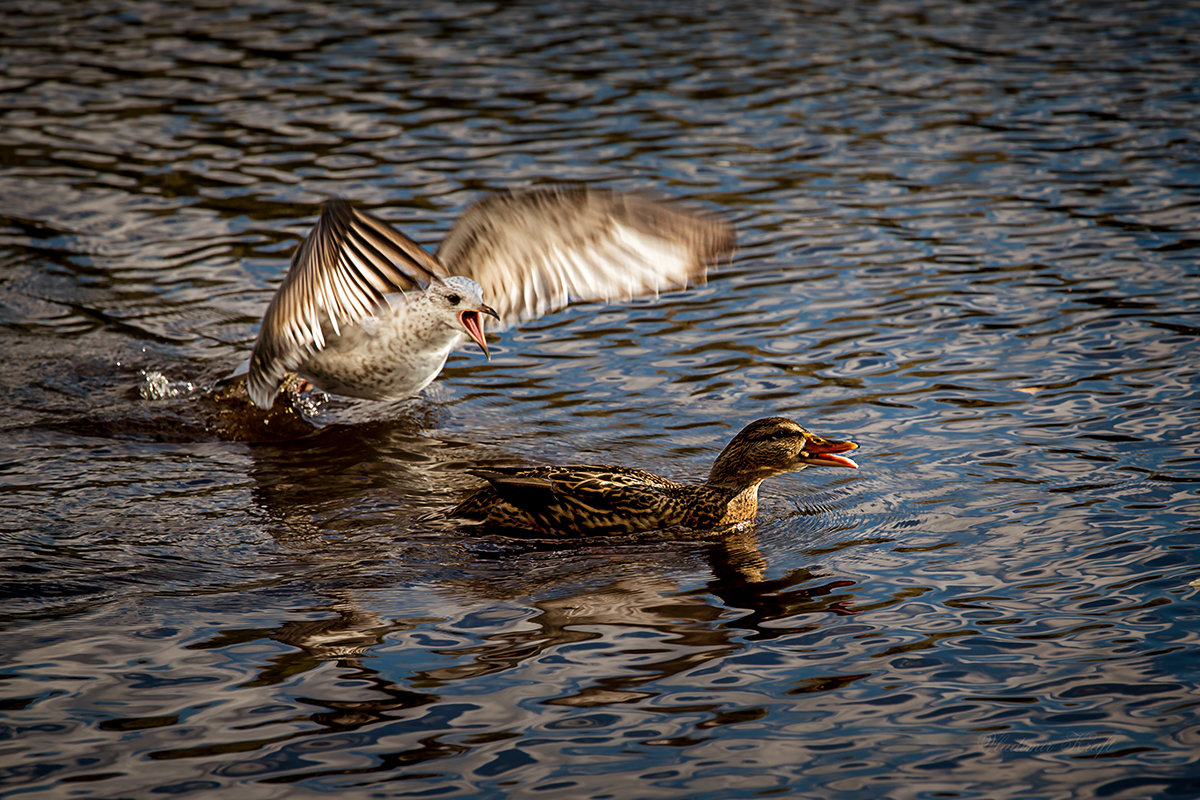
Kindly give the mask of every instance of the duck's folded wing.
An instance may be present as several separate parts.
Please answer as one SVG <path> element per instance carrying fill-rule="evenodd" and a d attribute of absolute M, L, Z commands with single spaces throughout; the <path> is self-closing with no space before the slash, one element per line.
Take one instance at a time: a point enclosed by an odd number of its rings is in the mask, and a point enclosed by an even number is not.
<path fill-rule="evenodd" d="M 482 286 L 484 299 L 497 310 L 505 326 L 543 315 L 575 301 L 613 300 L 658 293 L 705 281 L 707 266 L 731 257 L 735 239 L 733 227 L 724 221 L 638 195 L 581 187 L 553 187 L 492 196 L 467 208 L 435 253 L 451 274 L 470 276 Z"/>
<path fill-rule="evenodd" d="M 570 507 L 572 515 L 606 515 L 617 514 L 640 515 L 655 511 L 661 501 L 662 489 L 671 485 L 659 476 L 639 470 L 617 467 L 557 466 L 531 471 L 522 471 L 510 469 L 470 470 L 471 473 L 488 481 L 498 496 L 520 509 L 536 516 L 554 515 L 556 509 Z"/>
<path fill-rule="evenodd" d="M 644 479 L 639 471 L 625 469 L 625 475 L 581 476 L 569 482 L 569 489 L 559 481 L 556 487 L 566 503 L 570 504 L 581 514 L 613 515 L 620 518 L 629 517 L 635 518 L 658 515 L 662 510 L 663 492 L 659 477 L 643 473 L 656 480 L 651 482 Z"/>
<path fill-rule="evenodd" d="M 264 315 L 251 360 L 247 387 L 254 403 L 268 409 L 286 372 L 296 369 L 307 357 L 325 347 L 323 326 L 327 324 L 334 331 L 372 315 L 387 295 L 410 290 L 447 273 L 438 262 L 417 244 L 381 220 L 337 198 L 326 203 L 315 226 L 296 251 L 287 274 Z"/>

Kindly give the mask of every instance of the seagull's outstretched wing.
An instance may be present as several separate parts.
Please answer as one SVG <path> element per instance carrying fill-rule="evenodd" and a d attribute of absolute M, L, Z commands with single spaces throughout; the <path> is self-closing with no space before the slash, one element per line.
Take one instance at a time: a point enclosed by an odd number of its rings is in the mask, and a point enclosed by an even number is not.
<path fill-rule="evenodd" d="M 624 299 L 704 282 L 708 265 L 732 255 L 735 231 L 728 223 L 641 196 L 587 188 L 545 188 L 494 196 L 469 207 L 433 256 L 385 222 L 338 199 L 326 204 L 316 225 L 297 250 L 288 273 L 266 311 L 250 363 L 247 384 L 252 401 L 268 409 L 284 377 L 325 346 L 325 334 L 372 316 L 388 294 L 416 289 L 432 280 L 459 274 L 476 280 L 506 326 L 539 316 L 576 301 Z"/>
<path fill-rule="evenodd" d="M 386 223 L 338 198 L 326 203 L 315 226 L 293 256 L 290 269 L 266 310 L 252 355 L 247 380 L 249 394 L 255 404 L 268 409 L 286 373 L 295 370 L 307 357 L 325 347 L 324 324 L 337 333 L 342 326 L 369 318 L 388 294 L 411 290 L 448 273 L 424 249 Z"/>
<path fill-rule="evenodd" d="M 554 187 L 491 196 L 467 208 L 436 251 L 437 258 L 451 274 L 470 276 L 482 286 L 484 299 L 497 310 L 505 326 L 540 316 L 576 301 L 625 299 L 705 282 L 707 265 L 732 256 L 735 240 L 733 227 L 726 222 L 637 195 L 580 187 Z"/>

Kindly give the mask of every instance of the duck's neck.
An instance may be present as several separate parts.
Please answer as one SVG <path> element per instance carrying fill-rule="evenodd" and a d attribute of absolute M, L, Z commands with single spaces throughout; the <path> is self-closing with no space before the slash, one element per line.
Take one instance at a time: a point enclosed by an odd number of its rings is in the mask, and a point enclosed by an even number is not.
<path fill-rule="evenodd" d="M 710 500 L 706 505 L 711 516 L 709 524 L 720 526 L 753 520 L 757 514 L 758 489 L 762 481 L 779 471 L 750 462 L 739 448 L 727 447 L 715 460 L 702 490 Z"/>
<path fill-rule="evenodd" d="M 725 504 L 725 514 L 717 523 L 717 525 L 728 525 L 755 519 L 757 515 L 757 503 L 760 480 L 742 488 L 740 490 L 735 487 L 722 487 L 729 497 Z"/>
<path fill-rule="evenodd" d="M 721 527 L 751 520 L 757 516 L 757 500 L 758 490 L 761 480 L 756 480 L 748 484 L 743 481 L 741 485 L 731 484 L 724 485 L 714 484 L 711 480 L 704 485 L 692 490 L 699 495 L 693 507 L 691 518 L 683 523 L 690 527 L 703 528 Z"/>

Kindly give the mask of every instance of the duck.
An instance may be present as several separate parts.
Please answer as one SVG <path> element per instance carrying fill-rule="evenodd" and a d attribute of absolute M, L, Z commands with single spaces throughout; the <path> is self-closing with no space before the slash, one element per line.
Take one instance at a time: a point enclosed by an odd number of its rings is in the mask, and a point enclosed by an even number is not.
<path fill-rule="evenodd" d="M 642 194 L 621 192 L 584 185 L 540 187 L 491 195 L 467 207 L 432 254 L 380 218 L 339 197 L 325 202 L 315 225 L 295 251 L 288 270 L 263 315 L 246 373 L 246 389 L 254 405 L 268 410 L 294 375 L 331 394 L 377 401 L 401 400 L 416 395 L 439 375 L 451 351 L 469 339 L 490 359 L 484 326 L 489 317 L 502 329 L 547 314 L 572 302 L 624 300 L 705 282 L 708 267 L 731 257 L 735 241 L 734 226 L 720 218 Z"/>
<path fill-rule="evenodd" d="M 813 434 L 790 418 L 776 416 L 754 420 L 735 435 L 714 461 L 705 483 L 683 484 L 638 468 L 604 465 L 573 465 L 468 470 L 487 483 L 456 506 L 448 515 L 486 529 L 551 538 L 608 534 L 626 534 L 678 528 L 711 530 L 728 529 L 757 518 L 759 485 L 768 477 L 813 467 L 859 468 L 855 461 L 841 454 L 859 448 L 854 441 L 831 439 Z"/>

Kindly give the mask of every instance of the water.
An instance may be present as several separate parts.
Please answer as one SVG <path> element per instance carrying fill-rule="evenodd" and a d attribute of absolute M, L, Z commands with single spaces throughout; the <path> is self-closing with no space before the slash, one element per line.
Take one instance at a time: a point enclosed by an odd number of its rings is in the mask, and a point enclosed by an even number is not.
<path fill-rule="evenodd" d="M 369 797 L 718 798 L 751 797 L 1163 798 L 1200 795 L 1199 587 L 1200 477 L 1200 170 L 1194 121 L 1200 83 L 1200 10 L 1177 2 L 951 4 L 914 2 L 667 6 L 604 3 L 568 16 L 555 4 L 159 3 L 117 0 L 97 3 L 9 3 L 1 10 L 0 265 L 2 555 L 0 559 L 0 786 L 11 797 Z M 349 196 L 433 246 L 467 202 L 505 188 L 578 180 L 659 192 L 722 212 L 739 225 L 739 254 L 704 287 L 623 306 L 577 306 L 498 337 L 491 363 L 464 349 L 423 398 L 392 406 L 334 401 L 266 428 L 205 397 L 206 390 L 246 357 L 267 299 L 324 197 Z M 694 479 L 743 423 L 773 413 L 861 443 L 859 471 L 812 470 L 766 483 L 757 527 L 726 538 L 624 538 L 555 545 L 462 534 L 437 518 L 475 485 L 469 466 L 581 460 L 633 465 Z"/>

